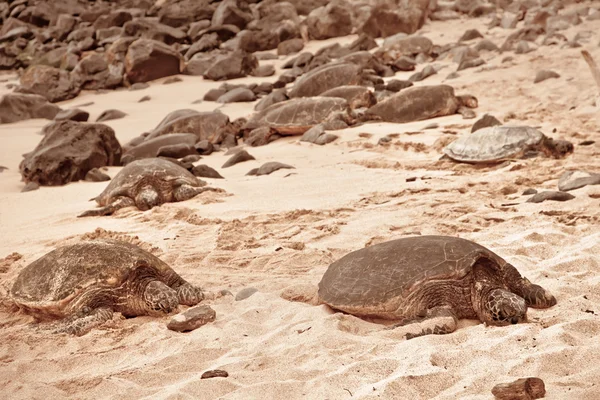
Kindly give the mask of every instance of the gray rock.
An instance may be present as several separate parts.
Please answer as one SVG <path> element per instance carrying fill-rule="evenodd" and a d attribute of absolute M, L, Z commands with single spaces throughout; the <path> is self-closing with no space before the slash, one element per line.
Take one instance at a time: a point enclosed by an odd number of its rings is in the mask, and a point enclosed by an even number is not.
<path fill-rule="evenodd" d="M 278 162 L 268 162 L 257 168 L 254 169 L 245 175 L 254 175 L 259 176 L 264 175 L 268 175 L 280 169 L 296 169 L 293 166 Z"/>
<path fill-rule="evenodd" d="M 195 176 L 200 177 L 207 178 L 220 179 L 224 179 L 224 177 L 219 174 L 216 170 L 211 167 L 207 165 L 201 164 L 203 165 L 198 165 L 193 167 L 191 171 Z"/>
<path fill-rule="evenodd" d="M 547 200 L 558 201 L 567 201 L 575 198 L 576 197 L 566 192 L 556 191 L 544 191 L 534 195 L 534 196 L 527 200 L 528 203 L 539 203 L 543 202 Z"/>
<path fill-rule="evenodd" d="M 220 96 L 217 100 L 218 103 L 223 103 L 244 102 L 250 102 L 256 100 L 256 96 L 254 92 L 247 88 L 243 87 L 239 87 L 229 91 L 226 93 Z"/>
<path fill-rule="evenodd" d="M 256 159 L 245 150 L 240 150 L 242 151 L 237 152 L 228 160 L 223 164 L 222 168 L 227 168 L 241 162 L 243 162 L 251 160 L 255 160 Z"/>
<path fill-rule="evenodd" d="M 534 80 L 534 83 L 538 83 L 551 78 L 559 78 L 560 76 L 559 74 L 553 71 L 547 70 L 542 70 L 538 72 L 537 72 L 536 76 Z"/>
<path fill-rule="evenodd" d="M 244 300 L 248 298 L 258 291 L 258 289 L 252 287 L 248 287 L 241 290 L 237 293 L 235 297 L 235 301 L 239 301 Z"/>
<path fill-rule="evenodd" d="M 87 172 L 84 178 L 85 181 L 94 182 L 99 182 L 108 181 L 111 179 L 110 176 L 101 171 L 97 168 L 93 168 Z"/>
<path fill-rule="evenodd" d="M 179 143 L 177 144 L 172 144 L 163 146 L 158 149 L 157 154 L 158 157 L 169 157 L 178 159 L 190 155 L 198 154 L 193 144 L 186 143 Z"/>
<path fill-rule="evenodd" d="M 110 109 L 105 111 L 97 118 L 96 122 L 100 122 L 118 119 L 124 118 L 127 114 L 119 110 L 114 109 Z"/>
<path fill-rule="evenodd" d="M 73 109 L 63 110 L 56 114 L 54 120 L 56 121 L 69 120 L 81 122 L 86 122 L 89 118 L 89 112 L 77 108 Z"/>
<path fill-rule="evenodd" d="M 496 118 L 492 115 L 488 114 L 484 114 L 481 118 L 474 123 L 472 127 L 471 132 L 472 133 L 480 129 L 487 127 L 499 125 L 503 124 Z"/>
<path fill-rule="evenodd" d="M 534 195 L 538 193 L 537 189 L 529 188 L 524 191 L 523 191 L 522 195 Z"/>
<path fill-rule="evenodd" d="M 560 177 L 558 183 L 558 189 L 564 192 L 577 189 L 589 185 L 600 185 L 600 174 L 596 173 L 590 173 L 582 171 L 565 171 Z"/>
<path fill-rule="evenodd" d="M 167 325 L 168 329 L 179 332 L 192 331 L 216 319 L 216 312 L 210 307 L 206 305 L 202 305 L 198 306 L 192 307 L 185 311 L 174 316 Z"/>

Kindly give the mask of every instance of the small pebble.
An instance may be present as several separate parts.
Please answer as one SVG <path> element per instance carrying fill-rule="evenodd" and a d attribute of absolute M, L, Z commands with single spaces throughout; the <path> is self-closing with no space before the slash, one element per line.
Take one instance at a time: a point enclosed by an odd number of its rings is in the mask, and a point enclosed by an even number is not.
<path fill-rule="evenodd" d="M 258 289 L 251 287 L 247 288 L 245 288 L 241 290 L 237 293 L 235 297 L 235 301 L 240 301 L 248 298 L 258 291 Z"/>
<path fill-rule="evenodd" d="M 222 377 L 225 378 L 229 376 L 228 372 L 223 370 L 210 370 L 205 372 L 201 375 L 201 379 L 206 379 L 218 377 Z"/>

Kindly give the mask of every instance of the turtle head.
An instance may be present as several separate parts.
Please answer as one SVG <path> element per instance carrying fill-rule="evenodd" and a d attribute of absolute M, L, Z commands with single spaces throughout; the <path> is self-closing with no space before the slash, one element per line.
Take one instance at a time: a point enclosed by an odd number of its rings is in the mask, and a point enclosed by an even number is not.
<path fill-rule="evenodd" d="M 461 96 L 457 96 L 457 98 L 462 106 L 464 106 L 470 108 L 477 108 L 478 106 L 478 100 L 475 96 L 469 95 L 459 95 Z"/>
<path fill-rule="evenodd" d="M 142 186 L 135 197 L 135 203 L 138 208 L 143 211 L 146 211 L 152 208 L 161 204 L 161 200 L 159 194 L 153 186 L 149 185 L 144 185 L 146 186 Z"/>
<path fill-rule="evenodd" d="M 160 281 L 156 280 L 152 280 L 145 288 L 143 296 L 144 301 L 149 314 L 167 314 L 176 309 L 179 303 L 178 300 L 177 292 Z"/>
<path fill-rule="evenodd" d="M 569 141 L 565 140 L 555 140 L 548 137 L 544 137 L 542 144 L 542 151 L 546 153 L 549 156 L 556 158 L 563 158 L 568 154 L 573 152 L 574 148 L 573 144 Z"/>
<path fill-rule="evenodd" d="M 527 305 L 525 299 L 509 291 L 498 288 L 490 291 L 484 301 L 482 313 L 483 321 L 490 325 L 496 325 L 500 326 L 505 325 L 516 324 L 520 322 L 526 321 Z"/>

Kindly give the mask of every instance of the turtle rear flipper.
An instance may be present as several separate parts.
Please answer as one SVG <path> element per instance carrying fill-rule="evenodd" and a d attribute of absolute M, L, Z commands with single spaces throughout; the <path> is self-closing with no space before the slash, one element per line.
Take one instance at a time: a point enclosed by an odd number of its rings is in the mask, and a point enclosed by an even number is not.
<path fill-rule="evenodd" d="M 400 324 L 394 325 L 388 329 L 395 329 L 401 327 L 405 327 L 406 332 L 404 335 L 407 340 L 430 334 L 445 334 L 454 332 L 457 328 L 458 318 L 455 312 L 451 307 L 445 306 L 432 308 L 427 310 L 424 316 L 422 316 L 407 320 Z"/>
<path fill-rule="evenodd" d="M 97 308 L 84 313 L 74 315 L 53 325 L 53 333 L 66 333 L 81 336 L 87 333 L 92 329 L 112 319 L 113 311 L 108 308 Z"/>

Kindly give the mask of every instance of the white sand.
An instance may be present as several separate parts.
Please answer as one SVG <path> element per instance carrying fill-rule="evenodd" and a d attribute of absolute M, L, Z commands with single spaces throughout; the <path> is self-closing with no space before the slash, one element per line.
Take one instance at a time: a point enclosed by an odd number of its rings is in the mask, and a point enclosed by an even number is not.
<path fill-rule="evenodd" d="M 574 141 L 597 140 L 592 146 L 576 146 L 576 152 L 564 160 L 528 159 L 485 168 L 439 161 L 440 153 L 430 146 L 447 131 L 467 135 L 473 121 L 464 121 L 459 115 L 408 124 L 370 124 L 338 132 L 342 138 L 323 147 L 288 138 L 248 151 L 258 159 L 220 170 L 227 157 L 221 151 L 199 161 L 218 169 L 226 179 L 209 181 L 211 185 L 225 189 L 229 195 L 204 194 L 190 201 L 165 205 L 146 212 L 127 208 L 110 217 L 76 219 L 78 213 L 95 206 L 88 199 L 98 194 L 107 184 L 82 182 L 22 194 L 18 166 L 22 154 L 35 148 L 46 120 L 32 120 L 0 126 L 0 164 L 10 169 L 0 174 L 0 258 L 16 252 L 24 256 L 17 261 L 0 263 L 0 296 L 4 297 L 21 268 L 57 246 L 77 241 L 101 227 L 98 236 L 136 237 L 189 281 L 208 290 L 258 288 L 260 292 L 239 303 L 229 297 L 207 302 L 218 312 L 216 321 L 186 335 L 166 330 L 167 318 L 140 317 L 112 322 L 81 337 L 54 335 L 34 328 L 32 318 L 14 311 L 6 300 L 0 311 L 0 397 L 8 399 L 304 399 L 490 399 L 493 385 L 533 375 L 545 380 L 548 399 L 600 399 L 600 207 L 600 185 L 573 190 L 576 199 L 566 202 L 525 203 L 520 195 L 526 188 L 556 189 L 558 176 L 568 168 L 600 172 L 600 118 L 591 105 L 597 90 L 579 49 L 544 47 L 525 55 L 485 53 L 486 67 L 460 71 L 460 78 L 448 82 L 460 93 L 471 93 L 479 98 L 478 116 L 488 112 L 502 120 L 511 115 L 511 122 L 540 126 L 549 135 Z M 300 283 L 317 284 L 329 263 L 348 252 L 378 242 L 418 233 L 458 235 L 485 245 L 516 266 L 526 277 L 552 291 L 559 303 L 548 310 L 529 310 L 529 322 L 507 327 L 487 327 L 474 321 L 461 321 L 461 328 L 450 335 L 433 335 L 405 341 L 394 331 L 382 331 L 380 326 L 332 311 L 327 307 L 288 302 L 278 296 L 282 289 Z M 143 91 L 84 94 L 60 105 L 66 108 L 91 101 L 91 121 L 107 108 L 118 108 L 129 116 L 109 123 L 122 143 L 155 126 L 169 111 L 188 107 L 200 111 L 216 109 L 217 103 L 190 104 L 221 84 L 183 75 L 183 82 L 163 86 L 159 80 Z M 476 27 L 499 46 L 511 31 L 486 28 L 487 19 L 428 23 L 422 31 L 438 45 L 457 40 L 466 28 Z M 586 22 L 563 33 L 570 39 L 579 31 L 592 31 L 592 39 L 583 45 L 600 62 L 600 21 Z M 268 161 L 280 161 L 297 167 L 260 177 L 245 177 L 247 171 Z M 446 59 L 435 63 L 448 66 L 420 84 L 440 84 L 456 66 Z M 232 118 L 250 114 L 252 104 L 231 104 L 222 108 Z M 538 69 L 552 69 L 562 76 L 534 85 L 533 79 Z M 230 377 L 200 380 L 200 374 L 209 369 L 225 369 Z M 392 132 L 401 134 L 390 147 L 375 146 L 379 138 Z M 310 50 L 335 41 L 310 43 Z M 437 129 L 421 130 L 433 121 L 440 125 Z M 150 102 L 136 103 L 145 94 L 153 97 Z M 514 62 L 500 63 L 506 55 L 514 56 Z M 234 82 L 261 82 L 254 77 Z M 398 73 L 395 77 L 405 79 L 412 73 Z M 120 168 L 110 168 L 113 177 Z"/>

